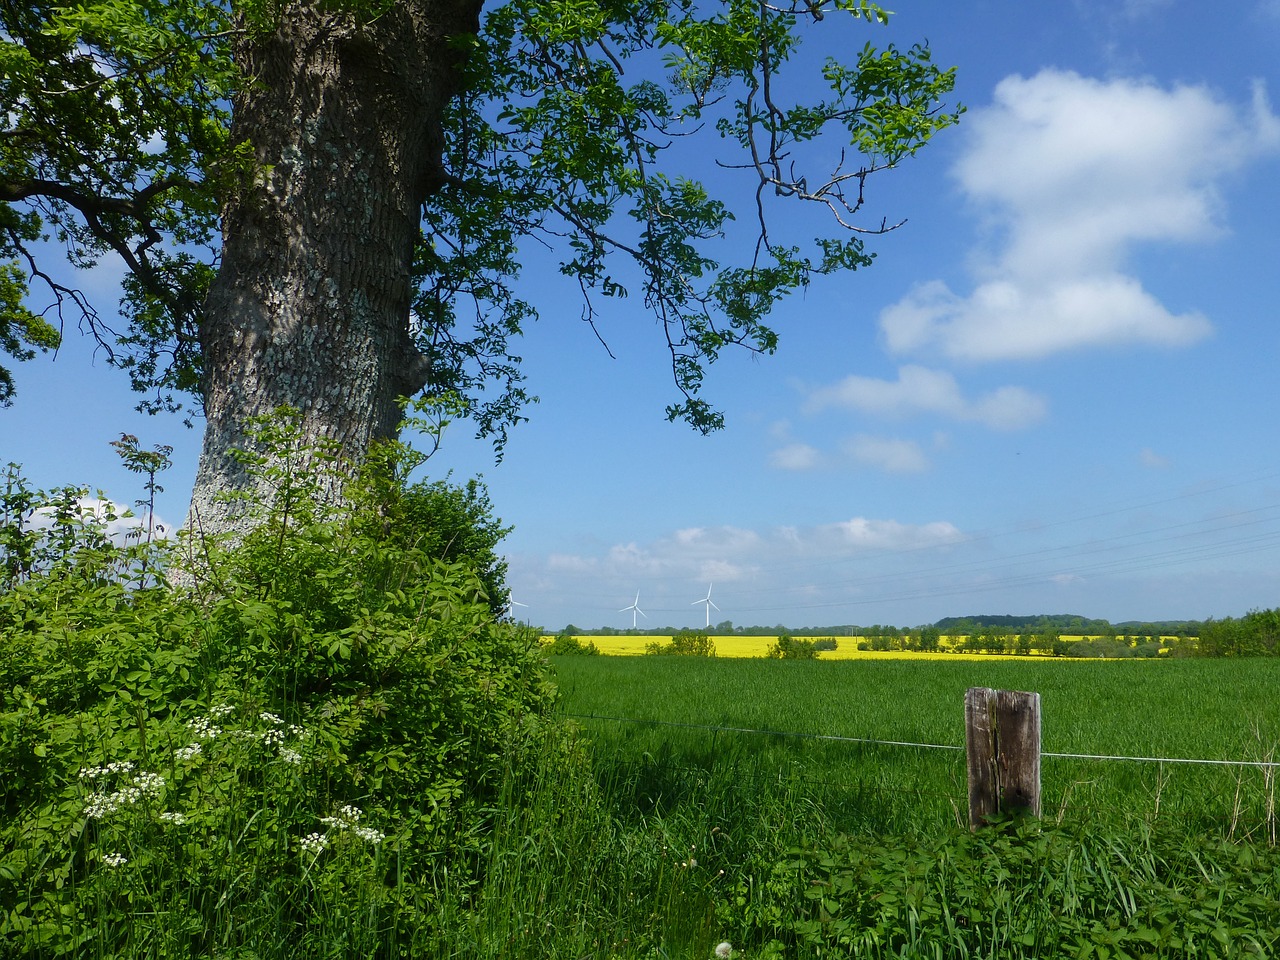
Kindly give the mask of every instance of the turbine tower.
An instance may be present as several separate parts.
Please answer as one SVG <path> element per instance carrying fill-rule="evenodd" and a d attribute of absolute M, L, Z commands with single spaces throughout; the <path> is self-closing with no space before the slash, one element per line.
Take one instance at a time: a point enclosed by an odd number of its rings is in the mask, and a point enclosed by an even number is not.
<path fill-rule="evenodd" d="M 719 612 L 720 608 L 711 600 L 711 593 L 713 584 L 709 584 L 707 596 L 697 601 L 693 601 L 691 605 L 706 604 L 706 626 L 709 630 L 710 624 L 710 611 L 713 607 Z"/>
<path fill-rule="evenodd" d="M 514 607 L 527 607 L 528 605 L 514 600 L 512 594 L 508 592 L 508 601 L 506 605 L 506 612 L 509 619 L 514 619 Z"/>
<path fill-rule="evenodd" d="M 637 623 L 637 615 L 644 616 L 646 615 L 639 609 L 638 604 L 639 592 L 637 592 L 635 600 L 632 605 L 620 609 L 618 612 L 624 612 L 631 611 L 633 614 L 633 620 L 632 629 L 636 629 Z"/>

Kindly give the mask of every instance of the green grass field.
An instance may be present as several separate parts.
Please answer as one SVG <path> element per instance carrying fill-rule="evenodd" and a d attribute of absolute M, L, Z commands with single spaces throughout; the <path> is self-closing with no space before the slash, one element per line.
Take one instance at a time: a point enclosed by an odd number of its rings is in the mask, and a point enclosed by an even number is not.
<path fill-rule="evenodd" d="M 963 752 L 816 739 L 812 735 L 962 747 L 964 691 L 973 686 L 1036 691 L 1041 695 L 1044 753 L 1250 761 L 1273 760 L 1280 740 L 1280 662 L 1265 660 L 1072 661 L 889 660 L 792 662 L 740 659 L 569 657 L 555 660 L 565 712 L 579 717 L 625 719 L 581 719 L 603 763 L 673 781 L 681 768 L 769 779 L 793 777 L 808 800 L 841 828 L 916 833 L 962 822 L 966 796 Z M 1108 822 L 1155 821 L 1234 836 L 1259 836 L 1274 828 L 1274 780 L 1260 768 L 1045 757 L 1042 765 L 1045 816 Z M 650 787 L 670 800 L 676 784 L 659 782 Z"/>

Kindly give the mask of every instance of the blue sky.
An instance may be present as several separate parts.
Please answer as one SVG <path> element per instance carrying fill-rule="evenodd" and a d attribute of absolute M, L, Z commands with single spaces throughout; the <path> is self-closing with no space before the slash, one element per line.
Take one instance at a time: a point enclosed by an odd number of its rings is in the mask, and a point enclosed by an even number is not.
<path fill-rule="evenodd" d="M 774 312 L 781 349 L 769 359 L 729 354 L 707 376 L 706 395 L 725 410 L 729 428 L 707 439 L 664 421 L 663 407 L 675 399 L 660 332 L 637 304 L 625 301 L 600 320 L 613 360 L 581 322 L 579 304 L 546 264 L 531 260 L 522 288 L 542 312 L 520 349 L 537 404 L 513 435 L 502 464 L 459 423 L 426 469 L 431 476 L 483 474 L 499 516 L 516 528 L 504 544 L 520 616 L 542 626 L 629 626 L 636 592 L 645 625 L 702 625 L 710 585 L 713 623 L 809 625 L 930 622 L 946 615 L 1067 612 L 1116 620 L 1221 617 L 1280 604 L 1280 452 L 1277 448 L 1280 262 L 1279 1 L 1245 0 L 1227 10 L 1173 0 L 1040 2 L 901 2 L 889 27 L 824 32 L 805 48 L 811 68 L 843 45 L 929 40 L 936 62 L 959 67 L 957 97 L 970 112 L 918 157 L 871 183 L 867 223 L 906 218 L 905 227 L 870 243 L 878 261 L 863 272 L 821 281 Z M 180 521 L 190 490 L 200 437 L 174 420 L 137 415 L 124 378 L 73 336 L 58 355 L 18 366 L 16 405 L 0 412 L 0 461 L 18 461 L 36 484 L 86 483 L 125 503 L 141 494 L 107 445 L 123 431 L 176 448 L 159 513 Z M 105 265 L 79 281 L 103 303 L 114 302 L 115 269 Z M 712 174 L 731 200 L 742 192 L 730 174 Z M 787 213 L 785 227 L 815 233 L 805 216 Z"/>

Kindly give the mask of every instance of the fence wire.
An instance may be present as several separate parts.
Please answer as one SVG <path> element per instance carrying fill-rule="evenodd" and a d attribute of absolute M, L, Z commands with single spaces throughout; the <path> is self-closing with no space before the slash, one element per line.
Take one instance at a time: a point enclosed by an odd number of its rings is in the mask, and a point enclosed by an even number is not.
<path fill-rule="evenodd" d="M 632 718 L 590 714 L 565 714 L 572 719 L 607 721 L 618 723 L 691 729 L 706 731 L 838 742 L 961 752 L 965 750 L 964 745 L 925 743 L 886 739 L 721 726 L 683 722 Z M 1163 757 L 1150 757 L 1041 751 L 1040 758 L 1079 760 L 1238 767 L 1272 770 L 1280 767 L 1280 761 L 1265 761 Z"/>

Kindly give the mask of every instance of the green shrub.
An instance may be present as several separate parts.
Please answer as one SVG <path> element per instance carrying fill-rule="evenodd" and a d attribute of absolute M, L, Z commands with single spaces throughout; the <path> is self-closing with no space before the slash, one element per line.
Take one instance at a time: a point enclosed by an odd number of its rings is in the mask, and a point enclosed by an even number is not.
<path fill-rule="evenodd" d="M 338 503 L 324 503 L 326 478 L 282 465 L 307 461 L 299 432 L 287 416 L 256 427 L 261 448 L 245 457 L 249 469 L 270 472 L 276 493 L 255 530 L 234 548 L 211 543 L 186 575 L 194 588 L 179 591 L 137 574 L 181 567 L 175 547 L 164 543 L 114 545 L 101 522 L 70 509 L 69 497 L 29 500 L 22 517 L 46 503 L 65 513 L 35 542 L 30 530 L 9 531 L 22 559 L 0 599 L 0 953 L 213 957 L 287 940 L 291 956 L 360 955 L 388 954 L 429 934 L 445 895 L 466 899 L 481 877 L 495 801 L 520 795 L 561 739 L 549 717 L 554 695 L 534 632 L 495 619 L 489 594 L 495 567 L 473 569 L 465 555 L 499 529 L 490 523 L 462 553 L 436 536 L 447 526 L 415 530 L 431 516 L 387 458 L 373 464 Z M 487 501 L 465 490 L 456 500 L 487 525 Z"/>
<path fill-rule="evenodd" d="M 573 655 L 599 655 L 600 651 L 593 641 L 588 640 L 585 644 L 576 636 L 566 631 L 562 631 L 544 648 L 545 652 L 550 655 L 562 656 Z"/>
<path fill-rule="evenodd" d="M 793 637 L 788 634 L 781 634 L 767 652 L 767 656 L 771 658 L 784 659 L 817 659 L 817 647 L 815 642 Z"/>
<path fill-rule="evenodd" d="M 713 657 L 716 655 L 715 646 L 708 633 L 704 631 L 682 630 L 675 634 L 669 642 L 663 643 L 659 641 L 652 642 L 646 645 L 646 655 L 663 655 Z"/>

